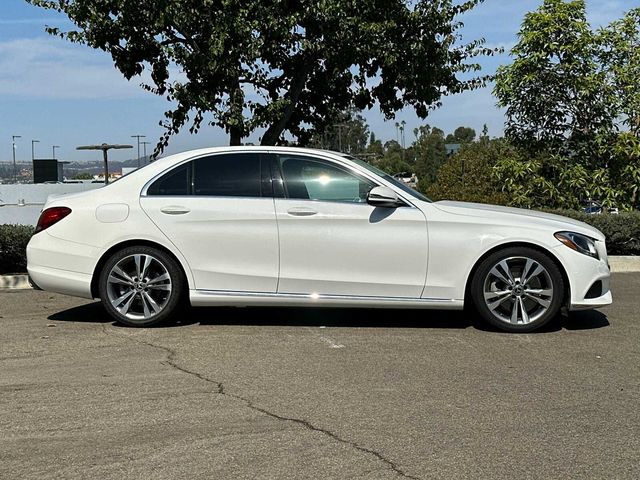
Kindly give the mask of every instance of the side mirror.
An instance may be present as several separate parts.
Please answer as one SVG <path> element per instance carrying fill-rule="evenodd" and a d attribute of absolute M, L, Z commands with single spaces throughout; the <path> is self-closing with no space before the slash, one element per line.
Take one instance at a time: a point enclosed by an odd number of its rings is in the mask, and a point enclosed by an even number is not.
<path fill-rule="evenodd" d="M 377 186 L 370 190 L 367 197 L 367 203 L 373 206 L 378 207 L 396 208 L 404 205 L 404 203 L 392 189 L 382 186 Z"/>

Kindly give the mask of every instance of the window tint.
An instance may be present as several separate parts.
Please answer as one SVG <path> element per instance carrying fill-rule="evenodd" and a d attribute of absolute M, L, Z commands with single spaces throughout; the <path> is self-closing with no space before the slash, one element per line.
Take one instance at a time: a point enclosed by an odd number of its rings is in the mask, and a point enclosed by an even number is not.
<path fill-rule="evenodd" d="M 367 194 L 376 185 L 367 179 L 357 176 L 337 166 L 325 161 L 313 159 L 306 157 L 286 156 L 280 155 L 280 163 L 287 193 L 289 198 L 362 203 L 366 203 Z"/>
<path fill-rule="evenodd" d="M 194 194 L 206 196 L 227 196 L 260 197 L 261 191 L 260 156 L 256 153 L 247 153 L 245 154 L 226 154 L 200 158 L 194 161 Z"/>
<path fill-rule="evenodd" d="M 190 163 L 186 163 L 170 171 L 157 180 L 148 188 L 147 193 L 149 195 L 190 195 Z"/>

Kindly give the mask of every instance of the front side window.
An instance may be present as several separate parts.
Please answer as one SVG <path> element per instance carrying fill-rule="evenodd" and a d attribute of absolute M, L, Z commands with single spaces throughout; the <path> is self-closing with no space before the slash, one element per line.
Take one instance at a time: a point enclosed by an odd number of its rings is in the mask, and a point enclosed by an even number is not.
<path fill-rule="evenodd" d="M 165 174 L 153 183 L 147 190 L 147 195 L 162 196 L 180 196 L 187 195 L 210 196 L 247 197 L 261 197 L 261 174 L 260 157 L 258 153 L 242 153 L 240 154 L 222 154 L 199 158 L 179 166 Z"/>
<path fill-rule="evenodd" d="M 369 191 L 376 185 L 368 179 L 355 175 L 340 167 L 323 160 L 297 156 L 280 155 L 280 165 L 288 198 L 327 201 L 343 202 L 366 203 Z"/>

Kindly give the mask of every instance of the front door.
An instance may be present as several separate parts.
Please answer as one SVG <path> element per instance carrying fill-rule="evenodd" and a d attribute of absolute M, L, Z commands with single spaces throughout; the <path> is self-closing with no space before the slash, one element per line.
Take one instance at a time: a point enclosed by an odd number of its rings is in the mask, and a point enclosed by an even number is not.
<path fill-rule="evenodd" d="M 278 156 L 274 171 L 284 179 L 283 198 L 275 198 L 276 213 L 280 237 L 280 278 L 277 293 L 294 293 L 328 295 L 420 298 L 426 280 L 428 242 L 426 219 L 420 210 L 409 205 L 397 208 L 374 207 L 366 203 L 366 196 L 376 183 L 335 162 L 317 157 L 286 154 Z"/>

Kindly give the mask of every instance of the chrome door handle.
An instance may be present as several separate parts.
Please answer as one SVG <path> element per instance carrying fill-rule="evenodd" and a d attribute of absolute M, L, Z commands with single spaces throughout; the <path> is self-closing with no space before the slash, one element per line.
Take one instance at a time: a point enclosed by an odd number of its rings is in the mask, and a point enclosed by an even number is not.
<path fill-rule="evenodd" d="M 295 207 L 288 210 L 287 209 L 287 213 L 293 216 L 312 216 L 317 214 L 318 212 L 314 210 L 308 208 L 300 207 Z"/>
<path fill-rule="evenodd" d="M 190 212 L 190 209 L 180 206 L 165 206 L 167 207 L 162 207 L 160 210 L 161 212 L 170 215 L 178 215 L 185 214 Z"/>

